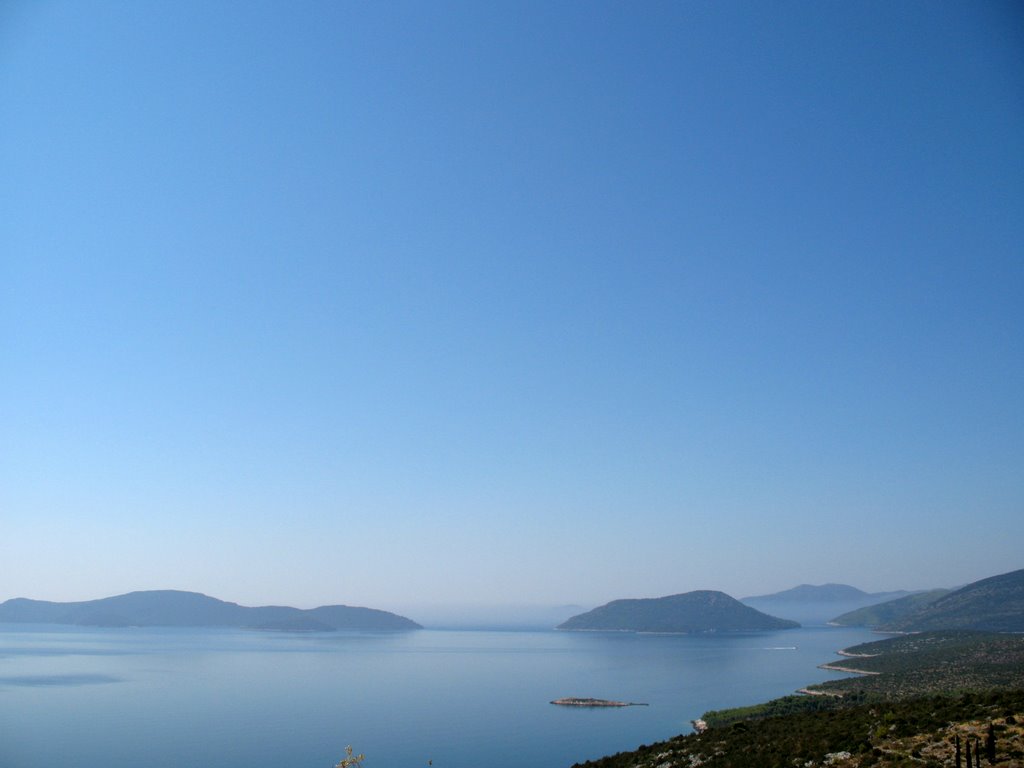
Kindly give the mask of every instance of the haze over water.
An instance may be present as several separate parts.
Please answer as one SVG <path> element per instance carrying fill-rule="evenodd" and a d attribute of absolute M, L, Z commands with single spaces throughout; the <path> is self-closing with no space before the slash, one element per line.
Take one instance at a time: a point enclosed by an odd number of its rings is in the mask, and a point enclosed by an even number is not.
<path fill-rule="evenodd" d="M 805 684 L 843 676 L 814 668 L 833 658 L 836 649 L 873 638 L 866 630 L 819 628 L 719 637 L 660 636 L 625 633 L 512 632 L 427 630 L 398 633 L 277 634 L 246 631 L 159 629 L 110 629 L 0 625 L 0 764 L 14 768 L 49 768 L 71 761 L 78 768 L 177 768 L 188 765 L 239 768 L 330 768 L 341 758 L 347 743 L 367 754 L 366 768 L 414 768 L 430 761 L 439 768 L 517 768 L 522 765 L 557 768 L 690 731 L 689 721 L 709 709 L 753 703 L 790 692 Z M 587 710 L 551 706 L 550 700 L 565 696 L 589 696 L 647 703 L 646 707 Z"/>

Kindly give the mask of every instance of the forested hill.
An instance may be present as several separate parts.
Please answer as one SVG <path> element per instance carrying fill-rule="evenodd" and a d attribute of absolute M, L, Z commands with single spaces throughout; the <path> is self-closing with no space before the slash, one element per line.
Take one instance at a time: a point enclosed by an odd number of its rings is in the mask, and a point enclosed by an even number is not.
<path fill-rule="evenodd" d="M 913 614 L 885 625 L 883 629 L 897 631 L 921 631 L 937 629 L 968 629 L 1003 632 L 1024 632 L 1024 568 L 968 584 L 928 604 Z"/>
<path fill-rule="evenodd" d="M 342 629 L 385 630 L 417 629 L 421 626 L 410 619 L 385 611 L 368 608 L 339 605 L 325 606 L 307 610 L 284 606 L 248 607 L 210 597 L 199 593 L 171 590 L 133 592 L 117 596 L 82 602 L 52 602 L 15 598 L 0 604 L 0 622 L 60 624 L 91 626 L 179 626 L 240 627 L 261 629 L 330 631 Z"/>
<path fill-rule="evenodd" d="M 855 626 L 878 627 L 901 621 L 919 611 L 925 606 L 950 593 L 949 589 L 937 589 L 913 594 L 900 598 L 854 610 L 832 619 L 830 623 L 845 626 Z"/>
<path fill-rule="evenodd" d="M 587 612 L 573 617 L 556 628 L 564 630 L 622 630 L 643 632 L 696 633 L 756 631 L 785 629 L 798 627 L 799 623 L 770 616 L 750 607 L 719 591 L 695 591 L 660 598 L 616 600 Z"/>

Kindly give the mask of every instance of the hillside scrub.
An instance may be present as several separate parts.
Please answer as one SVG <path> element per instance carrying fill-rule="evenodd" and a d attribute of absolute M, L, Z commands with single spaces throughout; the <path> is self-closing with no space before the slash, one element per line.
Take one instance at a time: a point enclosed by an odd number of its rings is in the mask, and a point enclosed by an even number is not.
<path fill-rule="evenodd" d="M 955 765 L 955 738 L 984 750 L 990 724 L 994 738 L 995 765 L 1001 768 L 1022 768 L 1024 764 L 1024 689 L 957 696 L 929 696 L 888 703 L 873 702 L 821 711 L 799 713 L 741 722 L 684 736 L 582 764 L 574 768 L 768 768 L 816 768 L 821 765 L 848 768 L 919 766 L 930 768 Z"/>

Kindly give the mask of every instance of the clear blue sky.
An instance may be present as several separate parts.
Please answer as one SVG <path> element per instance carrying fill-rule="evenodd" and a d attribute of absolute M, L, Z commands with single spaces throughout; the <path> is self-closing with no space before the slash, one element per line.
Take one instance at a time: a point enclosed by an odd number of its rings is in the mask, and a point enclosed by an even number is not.
<path fill-rule="evenodd" d="M 0 17 L 0 598 L 88 599 L 137 589 L 186 588 L 249 604 L 585 603 L 714 587 L 740 596 L 835 580 L 871 590 L 952 585 L 1024 567 L 1024 16 L 1019 2 L 473 2 L 5 2 Z"/>

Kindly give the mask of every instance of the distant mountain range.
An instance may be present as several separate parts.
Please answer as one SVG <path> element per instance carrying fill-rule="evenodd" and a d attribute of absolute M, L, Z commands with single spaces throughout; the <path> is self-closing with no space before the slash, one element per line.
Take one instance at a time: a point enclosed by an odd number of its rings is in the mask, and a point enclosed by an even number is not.
<path fill-rule="evenodd" d="M 0 604 L 0 622 L 58 624 L 112 627 L 136 626 L 229 627 L 292 631 L 327 631 L 345 629 L 376 630 L 397 630 L 421 628 L 419 624 L 407 618 L 381 610 L 340 605 L 324 606 L 307 610 L 283 606 L 247 607 L 213 598 L 199 593 L 171 590 L 133 592 L 117 596 L 82 602 L 52 602 L 15 598 Z"/>
<path fill-rule="evenodd" d="M 772 617 L 752 608 L 719 591 L 695 591 L 660 598 L 616 600 L 582 614 L 573 617 L 556 627 L 562 630 L 621 630 L 643 632 L 683 633 L 702 633 L 776 630 L 799 627 L 797 622 Z"/>
<path fill-rule="evenodd" d="M 741 598 L 744 604 L 766 613 L 795 620 L 805 624 L 824 624 L 834 617 L 857 609 L 910 595 L 907 591 L 868 593 L 850 585 L 829 583 L 821 585 L 804 584 L 778 593 Z"/>
<path fill-rule="evenodd" d="M 748 597 L 740 599 L 746 604 L 756 601 L 790 602 L 797 603 L 822 602 L 848 602 L 866 600 L 871 600 L 878 602 L 899 598 L 911 594 L 906 591 L 896 591 L 872 593 L 867 593 L 855 587 L 843 584 L 828 583 L 821 585 L 813 585 L 805 584 L 780 592 L 767 595 Z"/>

